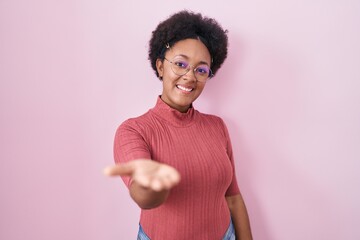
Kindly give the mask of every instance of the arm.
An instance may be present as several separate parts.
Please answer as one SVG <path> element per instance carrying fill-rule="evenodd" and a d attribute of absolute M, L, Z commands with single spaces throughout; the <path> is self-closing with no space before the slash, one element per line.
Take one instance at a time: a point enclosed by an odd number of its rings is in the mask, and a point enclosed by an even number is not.
<path fill-rule="evenodd" d="M 245 204 L 241 195 L 242 194 L 237 194 L 237 195 L 226 197 L 226 200 L 231 213 L 236 235 L 236 239 L 243 240 L 253 240 L 252 236 L 249 219 Z"/>
<path fill-rule="evenodd" d="M 180 175 L 177 170 L 170 166 L 165 164 L 163 164 L 151 159 L 149 144 L 146 140 L 147 138 L 142 128 L 143 124 L 138 124 L 137 121 L 132 120 L 128 120 L 120 125 L 116 132 L 114 142 L 114 159 L 117 164 L 105 169 L 105 174 L 111 176 L 121 176 L 124 182 L 128 187 L 130 195 L 132 198 L 140 208 L 145 209 L 155 208 L 165 202 L 170 192 L 170 189 L 176 185 L 180 180 Z"/>
<path fill-rule="evenodd" d="M 111 176 L 129 176 L 131 180 L 129 187 L 130 194 L 132 198 L 138 205 L 141 209 L 149 209 L 157 207 L 163 203 L 164 203 L 168 196 L 171 188 L 178 184 L 180 180 L 180 175 L 176 169 L 168 165 L 159 163 L 148 159 L 139 159 L 137 160 L 133 160 L 127 163 L 119 164 L 105 169 L 105 174 Z"/>
<path fill-rule="evenodd" d="M 231 184 L 226 194 L 227 195 L 226 199 L 232 218 L 235 230 L 236 239 L 243 240 L 253 240 L 252 236 L 249 219 L 245 204 L 237 184 L 235 168 L 234 159 L 231 142 L 228 130 L 224 122 L 222 120 L 222 124 L 224 129 L 225 136 L 227 140 L 227 153 L 231 162 L 233 169 L 233 179 Z"/>

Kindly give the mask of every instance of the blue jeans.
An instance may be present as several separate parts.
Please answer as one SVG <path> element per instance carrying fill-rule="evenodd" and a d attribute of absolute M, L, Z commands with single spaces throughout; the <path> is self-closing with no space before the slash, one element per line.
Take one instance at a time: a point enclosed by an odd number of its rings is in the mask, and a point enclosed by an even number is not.
<path fill-rule="evenodd" d="M 230 224 L 222 240 L 236 240 L 235 234 L 235 230 L 233 224 L 231 219 Z M 150 239 L 143 230 L 140 224 L 139 225 L 139 229 L 138 233 L 137 240 L 150 240 Z"/>

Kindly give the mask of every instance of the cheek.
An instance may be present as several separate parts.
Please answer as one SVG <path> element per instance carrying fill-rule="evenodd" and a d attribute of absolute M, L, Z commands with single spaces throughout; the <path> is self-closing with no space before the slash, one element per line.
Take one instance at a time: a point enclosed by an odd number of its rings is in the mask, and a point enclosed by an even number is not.
<path fill-rule="evenodd" d="M 204 90 L 205 86 L 205 84 L 201 84 L 203 85 L 198 85 L 197 89 L 199 92 L 200 93 Z"/>
<path fill-rule="evenodd" d="M 181 77 L 175 74 L 170 70 L 171 71 L 164 71 L 163 80 L 164 82 L 165 80 L 168 85 L 175 85 L 175 84 Z"/>
<path fill-rule="evenodd" d="M 163 73 L 164 75 L 164 77 L 168 78 L 170 80 L 174 80 L 178 79 L 178 76 L 173 73 L 171 69 L 164 69 Z"/>
<path fill-rule="evenodd" d="M 164 74 L 163 80 L 162 81 L 164 90 L 165 89 L 166 89 L 170 90 L 174 88 L 175 87 L 176 79 L 175 79 L 171 76 Z"/>

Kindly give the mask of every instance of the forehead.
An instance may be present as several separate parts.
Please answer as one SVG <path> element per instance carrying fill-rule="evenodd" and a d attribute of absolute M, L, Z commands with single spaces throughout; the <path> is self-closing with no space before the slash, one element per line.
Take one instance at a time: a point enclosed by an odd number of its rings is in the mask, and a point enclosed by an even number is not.
<path fill-rule="evenodd" d="M 171 47 L 171 51 L 167 51 L 169 52 L 167 53 L 173 57 L 180 55 L 186 58 L 190 61 L 195 62 L 205 62 L 209 64 L 210 64 L 211 57 L 209 52 L 207 48 L 200 40 L 196 39 L 186 39 L 177 42 Z"/>

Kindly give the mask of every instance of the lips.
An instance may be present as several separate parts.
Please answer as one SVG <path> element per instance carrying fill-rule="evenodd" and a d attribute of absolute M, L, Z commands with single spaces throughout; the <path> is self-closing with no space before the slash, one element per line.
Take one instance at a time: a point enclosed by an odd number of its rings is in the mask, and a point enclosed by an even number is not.
<path fill-rule="evenodd" d="M 181 90 L 186 92 L 190 92 L 194 90 L 194 88 L 191 88 L 180 85 L 176 85 L 177 88 Z"/>

